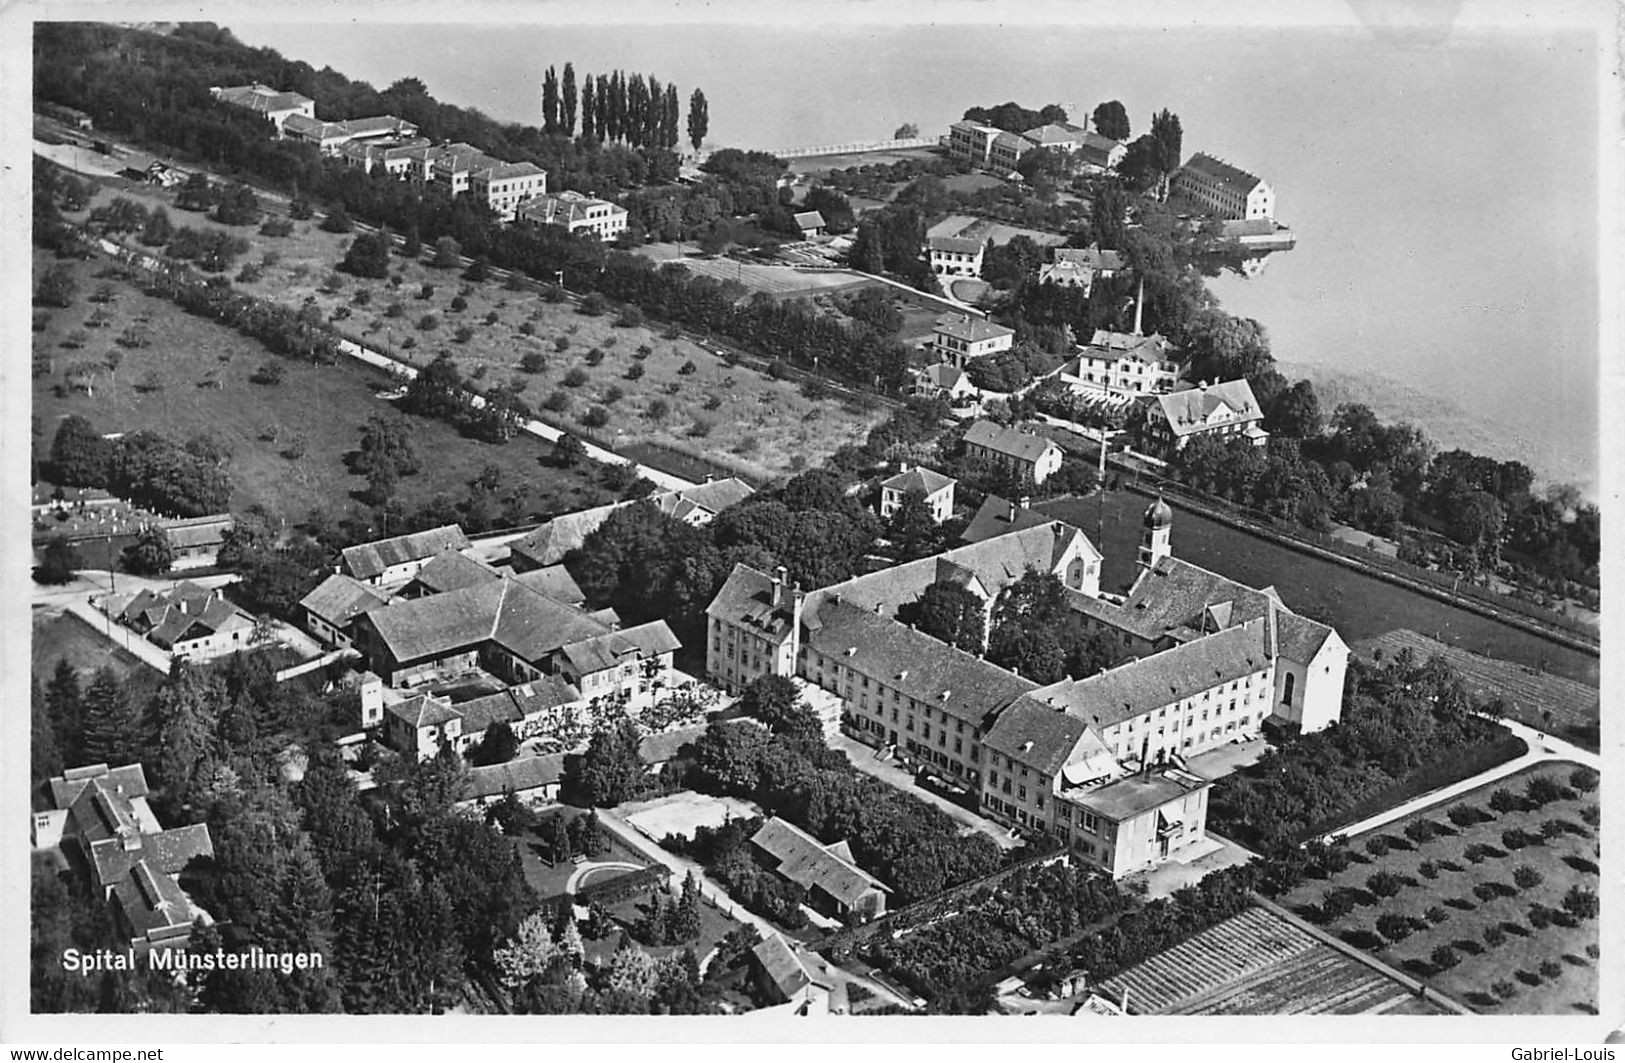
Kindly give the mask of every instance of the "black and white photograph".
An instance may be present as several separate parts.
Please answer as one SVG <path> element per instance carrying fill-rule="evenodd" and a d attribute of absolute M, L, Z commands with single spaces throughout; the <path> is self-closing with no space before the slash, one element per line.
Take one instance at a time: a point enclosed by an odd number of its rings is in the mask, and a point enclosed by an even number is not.
<path fill-rule="evenodd" d="M 1619 809 L 1618 627 L 1603 610 L 1618 565 L 1622 102 L 1616 5 L 1384 0 L 1283 4 L 557 3 L 524 4 L 24 4 L 4 12 L 5 220 L 8 662 L 3 1041 L 31 1045 L 334 1041 L 604 1041 L 1419 1042 L 1600 1046 L 1624 1024 Z"/>

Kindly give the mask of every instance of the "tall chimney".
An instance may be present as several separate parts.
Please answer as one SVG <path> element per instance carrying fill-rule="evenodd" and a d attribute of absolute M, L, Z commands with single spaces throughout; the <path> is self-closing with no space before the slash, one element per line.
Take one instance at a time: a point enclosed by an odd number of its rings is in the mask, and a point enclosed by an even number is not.
<path fill-rule="evenodd" d="M 1013 524 L 1016 520 L 1018 507 L 1016 501 L 1009 501 L 1008 508 L 1007 521 Z"/>
<path fill-rule="evenodd" d="M 1144 289 L 1143 276 L 1139 282 L 1137 298 L 1136 299 L 1136 311 L 1133 331 L 1136 336 L 1141 335 L 1142 327 L 1142 320 Z"/>
<path fill-rule="evenodd" d="M 787 578 L 787 566 L 779 565 L 775 570 L 772 582 L 772 603 L 774 608 L 782 607 L 784 600 L 785 586 Z"/>

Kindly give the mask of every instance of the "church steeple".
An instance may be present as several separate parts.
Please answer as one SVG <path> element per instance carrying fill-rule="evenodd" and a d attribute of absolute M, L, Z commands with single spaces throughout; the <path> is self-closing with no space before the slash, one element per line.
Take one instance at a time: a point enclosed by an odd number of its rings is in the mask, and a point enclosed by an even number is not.
<path fill-rule="evenodd" d="M 1171 508 L 1160 496 L 1146 511 L 1144 517 L 1144 531 L 1138 557 L 1138 564 L 1143 569 L 1152 568 L 1159 559 L 1171 555 L 1171 527 L 1173 516 Z"/>

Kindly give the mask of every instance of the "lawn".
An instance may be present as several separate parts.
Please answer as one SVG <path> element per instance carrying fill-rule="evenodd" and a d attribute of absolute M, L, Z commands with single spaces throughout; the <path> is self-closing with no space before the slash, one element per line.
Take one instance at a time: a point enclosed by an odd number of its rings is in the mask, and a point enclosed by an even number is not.
<path fill-rule="evenodd" d="M 34 446 L 47 454 L 59 420 L 70 414 L 85 415 L 100 432 L 126 432 L 150 428 L 181 442 L 206 432 L 227 452 L 233 512 L 258 503 L 274 515 L 292 521 L 303 520 L 312 510 L 341 508 L 366 483 L 345 466 L 344 455 L 356 449 L 367 418 L 393 410 L 379 395 L 390 385 L 383 373 L 347 358 L 332 366 L 317 366 L 271 356 L 258 342 L 140 291 L 135 285 L 115 277 L 96 279 L 109 265 L 103 260 L 70 263 L 79 279 L 79 296 L 71 307 L 52 311 L 44 329 L 34 334 L 35 351 L 51 356 L 54 371 L 34 381 Z M 401 480 L 397 495 L 409 511 L 441 492 L 460 500 L 487 464 L 503 469 L 504 491 L 524 487 L 538 516 L 567 512 L 607 500 L 608 495 L 589 478 L 591 469 L 563 470 L 550 465 L 551 445 L 525 435 L 500 446 L 467 439 L 442 422 L 412 417 L 415 446 L 425 459 L 421 473 Z M 100 367 L 88 393 L 66 386 L 67 367 L 88 361 Z M 152 342 L 139 350 L 117 347 L 113 339 L 133 324 L 147 330 Z M 282 367 L 280 384 L 256 384 L 249 379 L 268 362 Z M 114 290 L 111 303 L 92 303 L 91 295 L 105 282 Z M 121 350 L 124 359 L 112 373 L 101 359 L 110 350 Z M 62 344 L 79 331 L 88 335 L 82 347 L 70 350 Z M 35 272 L 56 265 L 48 256 L 36 255 Z M 101 328 L 84 327 L 98 313 L 108 320 Z"/>
<path fill-rule="evenodd" d="M 122 678 L 135 674 L 150 673 L 155 679 L 158 675 L 132 654 L 111 642 L 79 616 L 71 613 L 53 613 L 37 608 L 32 614 L 31 673 L 43 682 L 48 682 L 59 662 L 65 659 L 80 673 L 82 679 L 103 666 L 109 666 Z"/>
<path fill-rule="evenodd" d="M 1566 786 L 1575 764 L 1553 762 L 1533 767 L 1354 841 L 1352 863 L 1327 879 L 1306 881 L 1281 899 L 1288 908 L 1480 1012 L 1511 1014 L 1596 1013 L 1598 929 L 1595 921 L 1573 920 L 1561 908 L 1570 886 L 1598 889 L 1596 829 L 1584 821 L 1585 808 L 1597 808 L 1595 793 L 1571 792 L 1539 808 L 1523 806 L 1497 813 L 1489 807 L 1491 795 L 1503 787 L 1522 797 L 1530 779 L 1544 775 Z M 1515 830 L 1538 836 L 1544 823 L 1556 820 L 1567 828 L 1561 835 L 1531 844 L 1508 845 L 1503 833 Z M 1377 933 L 1378 919 L 1389 912 L 1410 918 L 1409 928 L 1397 941 Z M 1445 833 L 1418 843 L 1405 830 L 1422 819 L 1444 828 Z M 1532 869 L 1542 880 L 1520 886 L 1513 875 L 1520 866 Z M 1451 948 L 1455 963 L 1439 967 L 1433 954 L 1441 945 Z M 1474 807 L 1486 816 L 1473 824 L 1464 813 Z M 1388 882 L 1372 881 L 1380 871 L 1396 877 Z M 1398 885 L 1390 897 L 1377 895 Z"/>
<path fill-rule="evenodd" d="M 519 839 L 519 848 L 524 875 L 527 881 L 542 899 L 562 894 L 567 882 L 578 866 L 566 860 L 555 865 L 550 862 L 552 816 L 548 815 L 542 821 L 541 827 Z M 599 855 L 590 859 L 587 863 L 623 862 L 648 867 L 648 861 L 635 851 L 626 847 L 607 831 L 603 831 L 603 848 Z M 588 884 L 600 884 L 616 877 L 617 872 L 605 871 L 592 876 Z M 574 815 L 578 810 L 565 807 L 557 814 Z"/>
<path fill-rule="evenodd" d="M 660 323 L 620 327 L 618 310 L 599 317 L 580 315 L 571 302 L 551 303 L 535 292 L 510 290 L 494 280 L 471 285 L 458 270 L 443 270 L 395 255 L 391 266 L 400 282 L 363 279 L 333 272 L 352 236 L 322 232 L 313 221 L 303 221 L 288 238 L 263 237 L 253 228 L 230 229 L 252 245 L 238 263 L 266 263 L 257 279 L 238 283 L 242 290 L 293 305 L 312 303 L 345 334 L 419 366 L 446 350 L 477 387 L 499 382 L 515 384 L 542 418 L 614 447 L 642 443 L 705 456 L 720 468 L 767 481 L 816 464 L 847 442 L 861 441 L 884 412 L 852 409 L 834 400 L 806 398 L 794 382 L 780 381 L 747 366 L 727 367 L 716 354 L 688 338 L 669 338 Z M 121 188 L 117 191 L 148 204 L 166 203 L 175 225 L 224 229 L 204 216 L 173 209 L 174 192 Z M 521 359 L 536 352 L 547 360 L 541 373 L 521 372 Z M 607 420 L 595 429 L 581 422 L 595 406 L 604 410 Z M 557 390 L 569 399 L 564 409 L 542 409 L 545 400 Z M 849 283 L 844 275 L 805 274 L 816 284 Z M 588 378 L 574 387 L 563 381 L 575 369 Z M 93 203 L 105 203 L 116 192 L 104 186 Z M 589 365 L 588 354 L 602 351 L 602 364 Z M 635 362 L 643 372 L 641 379 L 627 379 Z M 472 332 L 467 340 L 456 339 L 464 326 Z M 463 310 L 451 309 L 458 297 L 467 302 Z"/>
<path fill-rule="evenodd" d="M 680 952 L 691 947 L 701 960 L 728 934 L 744 924 L 719 909 L 712 901 L 702 896 L 700 906 L 700 932 L 698 938 L 675 945 L 646 947 L 648 951 L 657 957 Z M 629 929 L 637 925 L 648 913 L 650 905 L 647 895 L 629 898 L 609 907 L 608 914 L 621 925 Z M 674 876 L 672 886 L 680 889 L 682 880 Z"/>

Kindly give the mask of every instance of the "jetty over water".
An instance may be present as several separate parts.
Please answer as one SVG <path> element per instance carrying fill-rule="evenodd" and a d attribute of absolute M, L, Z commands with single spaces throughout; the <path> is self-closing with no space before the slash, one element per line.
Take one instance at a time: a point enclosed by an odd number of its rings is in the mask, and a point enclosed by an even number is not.
<path fill-rule="evenodd" d="M 887 140 L 851 142 L 840 144 L 779 149 L 772 150 L 771 154 L 779 158 L 790 159 L 867 153 L 871 152 L 925 148 L 935 146 L 937 140 L 916 137 Z"/>

